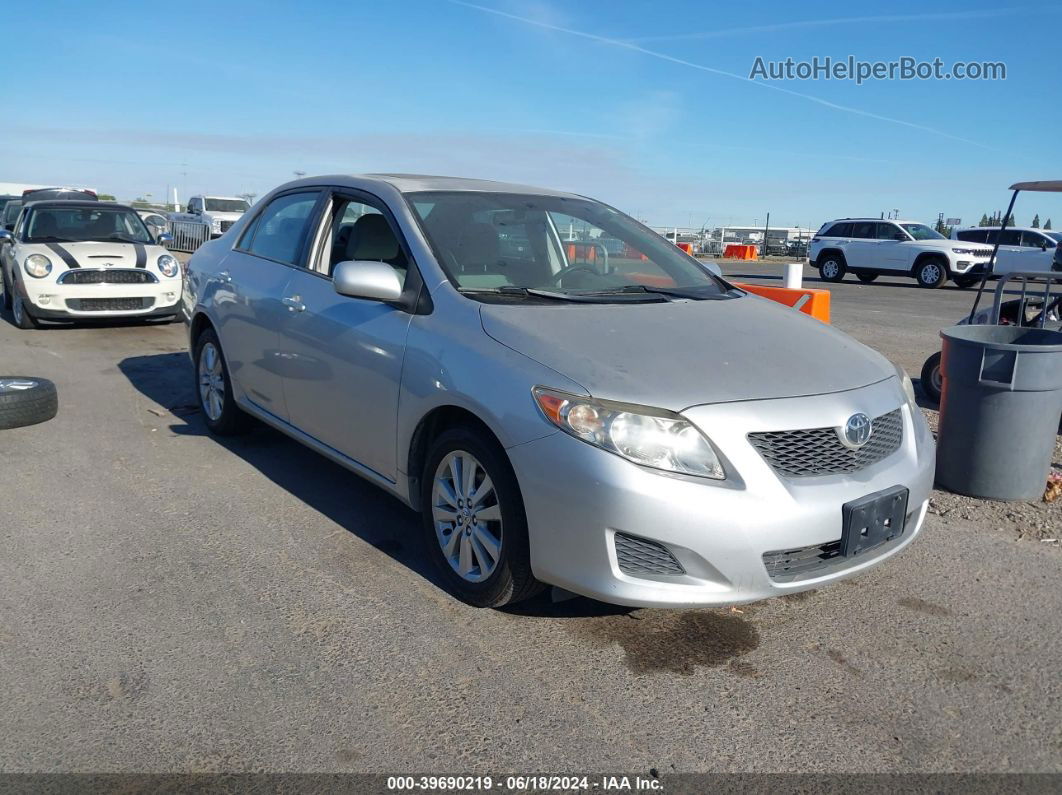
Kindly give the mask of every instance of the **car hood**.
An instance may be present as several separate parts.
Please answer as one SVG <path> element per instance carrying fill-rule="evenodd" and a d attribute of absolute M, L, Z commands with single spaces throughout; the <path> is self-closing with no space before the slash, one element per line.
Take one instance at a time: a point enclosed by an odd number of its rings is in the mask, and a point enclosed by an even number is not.
<path fill-rule="evenodd" d="M 848 336 L 808 316 L 765 299 L 748 295 L 736 299 L 633 304 L 483 305 L 480 312 L 484 331 L 493 339 L 553 369 L 582 385 L 592 396 L 679 411 L 700 404 L 805 396 L 855 389 L 892 377 L 895 371 L 884 357 Z"/>
<path fill-rule="evenodd" d="M 225 220 L 230 220 L 235 221 L 242 217 L 243 213 L 237 212 L 227 212 L 208 210 L 204 213 L 214 219 Z"/>
<path fill-rule="evenodd" d="M 47 256 L 52 262 L 54 267 L 73 267 L 73 262 L 78 267 L 95 269 L 108 267 L 125 268 L 148 267 L 154 268 L 159 257 L 167 252 L 164 248 L 154 244 L 135 244 L 131 243 L 86 241 L 82 242 L 50 243 L 31 243 L 22 245 L 23 254 L 38 253 Z"/>
<path fill-rule="evenodd" d="M 984 243 L 976 243 L 972 242 L 949 239 L 934 239 L 907 241 L 910 244 L 922 247 L 946 250 L 956 247 L 990 248 L 992 247 Z"/>

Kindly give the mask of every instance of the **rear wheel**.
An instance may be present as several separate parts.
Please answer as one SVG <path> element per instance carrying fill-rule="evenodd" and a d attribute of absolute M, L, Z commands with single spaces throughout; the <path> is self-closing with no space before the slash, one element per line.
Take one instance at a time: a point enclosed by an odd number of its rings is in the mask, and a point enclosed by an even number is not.
<path fill-rule="evenodd" d="M 860 282 L 865 283 L 872 283 L 878 278 L 878 274 L 861 273 L 856 275 Z"/>
<path fill-rule="evenodd" d="M 237 406 L 234 399 L 229 372 L 217 336 L 213 330 L 208 329 L 197 337 L 195 345 L 195 386 L 200 408 L 210 432 L 220 436 L 235 435 L 246 431 L 250 425 L 250 417 Z"/>
<path fill-rule="evenodd" d="M 826 281 L 831 282 L 840 282 L 844 278 L 847 268 L 844 258 L 840 254 L 828 253 L 820 258 L 818 265 L 821 278 Z"/>
<path fill-rule="evenodd" d="M 471 428 L 462 427 L 446 431 L 434 441 L 427 455 L 421 481 L 421 496 L 423 531 L 430 556 L 451 591 L 466 603 L 481 607 L 499 607 L 529 598 L 543 588 L 531 572 L 526 517 L 518 484 L 503 450 L 483 433 Z"/>
<path fill-rule="evenodd" d="M 941 352 L 936 352 L 925 360 L 921 373 L 920 381 L 921 387 L 926 396 L 934 401 L 939 403 L 942 394 L 941 357 Z"/>
<path fill-rule="evenodd" d="M 934 257 L 934 258 L 924 260 L 915 267 L 915 277 L 921 287 L 930 288 L 938 288 L 948 279 L 948 272 L 947 267 L 943 260 Z"/>

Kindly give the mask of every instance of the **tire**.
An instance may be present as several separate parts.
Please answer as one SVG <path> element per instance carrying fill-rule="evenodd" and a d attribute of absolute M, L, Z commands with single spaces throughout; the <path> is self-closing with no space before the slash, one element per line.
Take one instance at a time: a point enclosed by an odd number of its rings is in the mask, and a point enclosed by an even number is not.
<path fill-rule="evenodd" d="M 836 283 L 842 281 L 847 270 L 846 263 L 842 255 L 835 253 L 829 253 L 821 256 L 817 264 L 821 277 L 824 281 Z"/>
<path fill-rule="evenodd" d="M 938 257 L 926 258 L 915 267 L 914 275 L 920 287 L 934 289 L 939 287 L 946 282 L 949 276 L 946 263 Z"/>
<path fill-rule="evenodd" d="M 545 587 L 534 578 L 531 569 L 526 516 L 518 484 L 507 457 L 499 445 L 480 431 L 467 427 L 458 427 L 446 431 L 433 441 L 426 457 L 421 483 L 422 528 L 429 555 L 450 591 L 464 602 L 479 607 L 499 607 L 529 598 Z M 481 492 L 488 477 L 491 483 L 473 506 L 466 503 L 468 492 Z M 469 461 L 476 465 L 471 468 L 470 487 L 462 488 Z"/>
<path fill-rule="evenodd" d="M 43 378 L 19 376 L 0 376 L 0 429 L 10 429 L 42 423 L 56 416 L 58 409 L 57 391 L 54 383 Z"/>
<path fill-rule="evenodd" d="M 939 403 L 941 398 L 942 390 L 941 374 L 940 370 L 941 358 L 941 352 L 937 352 L 926 359 L 921 371 L 920 382 L 921 388 L 925 395 L 935 402 Z"/>
<path fill-rule="evenodd" d="M 21 296 L 16 294 L 12 296 L 12 317 L 14 324 L 20 329 L 27 330 L 39 328 L 38 321 L 29 313 Z"/>
<path fill-rule="evenodd" d="M 954 283 L 961 289 L 967 289 L 977 284 L 982 280 L 978 277 L 971 277 L 955 276 L 953 279 Z"/>
<path fill-rule="evenodd" d="M 878 274 L 873 274 L 861 273 L 857 275 L 858 280 L 863 283 L 872 283 L 878 278 Z"/>
<path fill-rule="evenodd" d="M 212 329 L 207 329 L 196 338 L 194 360 L 194 390 L 205 422 L 209 430 L 217 436 L 233 436 L 246 432 L 251 424 L 251 418 L 238 407 L 234 399 L 229 372 L 217 335 Z"/>
<path fill-rule="evenodd" d="M 11 292 L 11 288 L 5 273 L 2 280 L 3 288 L 2 309 L 6 311 L 10 312 L 12 308 Z"/>

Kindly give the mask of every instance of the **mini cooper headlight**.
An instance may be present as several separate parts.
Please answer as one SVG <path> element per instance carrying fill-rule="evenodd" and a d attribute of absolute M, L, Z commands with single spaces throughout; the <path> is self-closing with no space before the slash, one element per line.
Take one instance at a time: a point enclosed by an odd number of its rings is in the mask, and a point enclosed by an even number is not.
<path fill-rule="evenodd" d="M 577 396 L 539 386 L 533 389 L 535 400 L 546 419 L 572 436 L 638 464 L 661 470 L 716 479 L 725 479 L 725 473 L 716 453 L 704 435 L 686 419 L 669 411 Z"/>
<path fill-rule="evenodd" d="M 52 263 L 46 256 L 39 254 L 31 254 L 26 259 L 24 263 L 24 270 L 30 276 L 36 278 L 42 278 L 48 275 L 52 269 Z"/>
<path fill-rule="evenodd" d="M 164 254 L 159 257 L 157 261 L 157 266 L 162 274 L 167 277 L 173 277 L 177 275 L 180 268 L 179 263 L 175 258 L 168 254 Z"/>

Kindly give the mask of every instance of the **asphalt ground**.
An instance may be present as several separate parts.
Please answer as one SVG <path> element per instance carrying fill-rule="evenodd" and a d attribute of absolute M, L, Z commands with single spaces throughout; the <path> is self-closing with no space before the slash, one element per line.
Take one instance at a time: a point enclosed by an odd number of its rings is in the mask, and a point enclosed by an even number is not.
<path fill-rule="evenodd" d="M 0 771 L 355 771 L 441 773 L 780 771 L 1062 771 L 1062 587 L 1062 554 L 1056 544 L 1022 539 L 987 522 L 929 515 L 922 537 L 908 551 L 858 578 L 823 590 L 735 609 L 667 611 L 617 608 L 580 598 L 554 604 L 546 597 L 511 611 L 475 610 L 453 599 L 436 584 L 418 539 L 416 518 L 396 500 L 265 427 L 234 442 L 212 439 L 195 410 L 183 325 L 23 330 L 0 322 L 3 373 L 47 376 L 59 385 L 60 413 L 53 421 L 0 435 Z M 834 323 L 916 374 L 923 358 L 938 347 L 937 330 L 968 312 L 971 291 L 918 289 L 906 281 L 832 285 Z M 727 273 L 771 277 L 773 265 L 723 264 Z"/>

